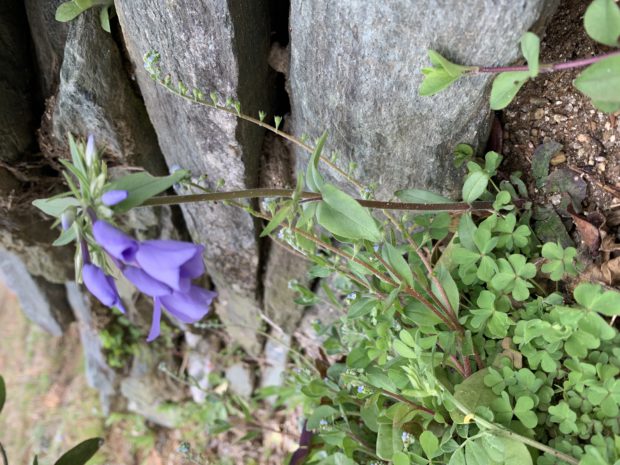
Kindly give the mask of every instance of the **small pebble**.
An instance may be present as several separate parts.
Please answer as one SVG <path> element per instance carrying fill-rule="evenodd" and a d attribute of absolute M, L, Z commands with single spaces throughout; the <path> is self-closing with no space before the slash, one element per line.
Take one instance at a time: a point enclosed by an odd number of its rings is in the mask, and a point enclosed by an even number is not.
<path fill-rule="evenodd" d="M 553 117 L 554 121 L 558 123 L 561 122 L 563 122 L 567 120 L 567 117 L 563 115 L 558 114 L 554 114 Z"/>
<path fill-rule="evenodd" d="M 531 129 L 530 134 L 533 136 L 537 136 L 538 134 L 538 130 L 536 129 Z"/>
<path fill-rule="evenodd" d="M 600 172 L 605 172 L 606 168 L 605 163 L 601 163 L 603 162 L 597 164 L 597 170 Z"/>
<path fill-rule="evenodd" d="M 565 162 L 566 162 L 566 154 L 563 152 L 559 152 L 558 154 L 553 157 L 550 161 L 550 165 L 556 166 Z"/>
<path fill-rule="evenodd" d="M 534 113 L 534 119 L 538 120 L 542 118 L 544 115 L 544 109 L 542 108 L 538 108 Z"/>
<path fill-rule="evenodd" d="M 587 142 L 589 140 L 589 136 L 585 134 L 580 134 L 577 136 L 577 140 L 581 142 Z"/>

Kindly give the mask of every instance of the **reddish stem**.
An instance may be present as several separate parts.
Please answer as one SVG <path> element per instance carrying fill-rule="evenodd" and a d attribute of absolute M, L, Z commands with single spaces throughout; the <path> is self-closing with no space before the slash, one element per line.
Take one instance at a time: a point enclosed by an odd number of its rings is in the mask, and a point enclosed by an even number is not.
<path fill-rule="evenodd" d="M 561 63 L 540 64 L 539 71 L 541 73 L 545 73 L 583 67 L 613 56 L 620 56 L 620 51 L 616 51 L 592 57 L 580 59 Z M 517 66 L 491 67 L 479 67 L 476 69 L 472 70 L 472 73 L 495 73 L 519 71 L 528 71 L 529 69 L 527 65 L 519 65 Z"/>

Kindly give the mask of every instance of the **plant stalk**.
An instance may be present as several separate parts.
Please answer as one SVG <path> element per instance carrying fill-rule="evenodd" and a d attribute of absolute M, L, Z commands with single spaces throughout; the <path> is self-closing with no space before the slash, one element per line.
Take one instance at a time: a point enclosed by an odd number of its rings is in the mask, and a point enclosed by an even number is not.
<path fill-rule="evenodd" d="M 564 70 L 584 67 L 610 57 L 620 56 L 620 51 L 616 51 L 588 58 L 584 58 L 561 63 L 556 63 L 540 64 L 539 69 L 539 73 L 549 73 Z M 526 65 L 519 65 L 515 66 L 493 67 L 478 67 L 470 72 L 473 74 L 486 73 L 490 73 L 494 74 L 504 72 L 529 71 L 529 67 Z"/>

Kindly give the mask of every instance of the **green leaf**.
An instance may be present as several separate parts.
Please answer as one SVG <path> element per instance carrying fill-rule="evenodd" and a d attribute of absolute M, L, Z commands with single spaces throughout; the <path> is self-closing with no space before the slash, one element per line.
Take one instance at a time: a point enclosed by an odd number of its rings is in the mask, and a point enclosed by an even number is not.
<path fill-rule="evenodd" d="M 394 270 L 398 276 L 396 278 L 400 280 L 404 280 L 406 284 L 413 288 L 414 282 L 413 274 L 407 262 L 396 248 L 390 244 L 386 242 L 383 247 L 382 252 L 383 257 Z"/>
<path fill-rule="evenodd" d="M 376 243 L 382 241 L 382 236 L 376 224 L 374 219 L 367 209 L 363 207 L 353 198 L 330 184 L 326 183 L 321 187 L 321 192 L 323 199 L 317 208 L 317 220 L 321 226 L 325 227 L 329 231 L 337 235 L 354 240 L 363 239 Z"/>
<path fill-rule="evenodd" d="M 465 461 L 465 457 L 463 448 L 460 448 L 455 451 L 454 451 L 449 460 L 448 465 L 467 465 Z"/>
<path fill-rule="evenodd" d="M 38 465 L 38 457 L 36 454 L 33 460 L 33 465 Z"/>
<path fill-rule="evenodd" d="M 432 50 L 428 50 L 428 54 L 432 64 L 439 67 L 443 69 L 451 76 L 456 77 L 460 76 L 467 71 L 475 68 L 475 67 L 459 65 L 449 61 L 444 57 L 438 53 Z"/>
<path fill-rule="evenodd" d="M 524 396 L 517 399 L 517 401 L 514 409 L 514 413 L 521 422 L 526 428 L 532 428 L 536 427 L 538 423 L 538 419 L 536 414 L 531 409 L 535 406 L 533 401 L 530 397 Z"/>
<path fill-rule="evenodd" d="M 268 235 L 276 228 L 281 225 L 288 216 L 292 209 L 293 205 L 290 202 L 285 205 L 276 213 L 265 227 L 263 231 L 261 232 L 260 237 L 264 237 Z"/>
<path fill-rule="evenodd" d="M 444 305 L 451 307 L 454 312 L 458 315 L 460 297 L 458 288 L 450 273 L 444 265 L 439 265 L 435 267 L 434 272 L 439 282 L 443 288 L 449 301 L 447 303 L 434 281 L 431 286 L 433 294 L 440 299 Z"/>
<path fill-rule="evenodd" d="M 461 244 L 467 249 L 472 251 L 475 250 L 475 246 L 473 238 L 476 230 L 477 229 L 473 221 L 471 213 L 467 212 L 461 216 L 458 228 L 458 237 Z"/>
<path fill-rule="evenodd" d="M 408 346 L 400 340 L 393 340 L 393 347 L 396 353 L 401 356 L 405 358 L 414 359 L 418 358 L 418 354 Z"/>
<path fill-rule="evenodd" d="M 410 465 L 410 461 L 409 456 L 405 453 L 400 451 L 393 453 L 392 459 L 393 465 Z"/>
<path fill-rule="evenodd" d="M 54 246 L 63 246 L 75 240 L 77 236 L 77 224 L 73 224 L 69 229 L 62 231 L 60 235 L 52 244 Z"/>
<path fill-rule="evenodd" d="M 520 89 L 530 77 L 530 71 L 513 71 L 500 73 L 494 80 L 492 86 L 490 100 L 491 109 L 496 110 L 500 110 L 508 106 Z"/>
<path fill-rule="evenodd" d="M 54 465 L 85 465 L 103 444 L 103 438 L 92 438 L 82 442 L 64 454 L 56 461 Z"/>
<path fill-rule="evenodd" d="M 39 209 L 48 215 L 57 218 L 59 218 L 66 209 L 70 207 L 76 207 L 80 206 L 80 202 L 76 198 L 72 197 L 55 197 L 57 198 L 41 199 L 33 200 L 32 204 Z"/>
<path fill-rule="evenodd" d="M 490 408 L 491 404 L 498 396 L 484 383 L 484 379 L 488 372 L 488 367 L 471 375 L 455 387 L 454 394 L 455 399 L 462 403 L 469 411 L 474 412 L 480 406 Z M 456 410 L 449 412 L 454 421 L 458 423 L 463 423 L 464 416 L 460 411 Z"/>
<path fill-rule="evenodd" d="M 1 412 L 5 403 L 6 399 L 6 385 L 4 380 L 2 376 L 0 374 L 0 412 Z"/>
<path fill-rule="evenodd" d="M 377 456 L 383 460 L 391 460 L 394 452 L 394 446 L 393 442 L 394 430 L 393 426 L 390 424 L 379 424 L 378 429 L 376 445 L 376 452 Z"/>
<path fill-rule="evenodd" d="M 583 93 L 592 99 L 594 103 L 598 104 L 603 103 L 604 108 L 599 109 L 608 112 L 612 112 L 620 109 L 620 77 L 620 56 L 612 56 L 596 63 L 590 66 L 577 76 L 574 82 L 574 86 Z"/>
<path fill-rule="evenodd" d="M 327 132 L 324 132 L 319 139 L 317 143 L 314 151 L 308 163 L 306 174 L 306 184 L 311 192 L 319 192 L 324 184 L 324 180 L 318 170 L 318 166 L 323 148 L 327 138 Z"/>
<path fill-rule="evenodd" d="M 84 10 L 77 5 L 73 0 L 60 4 L 56 10 L 55 19 L 60 22 L 67 22 L 72 20 L 81 14 Z"/>
<path fill-rule="evenodd" d="M 620 292 L 613 290 L 608 290 L 604 291 L 601 285 L 589 283 L 581 283 L 574 289 L 574 296 L 576 301 L 581 305 L 587 309 L 593 311 L 609 316 L 620 315 Z"/>
<path fill-rule="evenodd" d="M 486 172 L 482 171 L 477 171 L 470 174 L 467 178 L 463 186 L 462 192 L 463 200 L 468 203 L 472 202 L 479 198 L 485 191 L 487 187 L 489 180 L 489 176 Z"/>
<path fill-rule="evenodd" d="M 437 437 L 433 433 L 429 431 L 423 431 L 419 437 L 419 442 L 427 457 L 427 458 L 431 459 L 435 454 L 435 453 L 439 448 L 439 441 Z"/>
<path fill-rule="evenodd" d="M 589 36 L 596 41 L 612 47 L 620 45 L 619 39 L 620 35 L 620 7 L 612 0 L 594 0 L 587 9 L 584 18 L 584 27 Z"/>
<path fill-rule="evenodd" d="M 502 445 L 503 455 L 504 453 L 503 459 L 500 463 L 503 465 L 533 465 L 533 459 L 527 447 L 521 442 L 510 438 L 502 437 L 498 437 L 497 439 Z"/>
<path fill-rule="evenodd" d="M 543 187 L 548 177 L 550 160 L 562 149 L 562 144 L 552 140 L 542 144 L 535 149 L 532 160 L 532 174 L 536 181 L 536 185 L 538 188 Z"/>
<path fill-rule="evenodd" d="M 418 189 L 407 189 L 395 192 L 396 197 L 404 202 L 413 203 L 439 204 L 446 203 L 452 203 L 452 200 L 438 194 L 429 191 Z"/>
<path fill-rule="evenodd" d="M 111 33 L 110 19 L 110 13 L 109 15 L 110 7 L 105 6 L 101 8 L 100 13 L 100 24 L 103 30 L 104 30 L 109 33 Z"/>
<path fill-rule="evenodd" d="M 183 179 L 189 176 L 189 171 L 185 170 L 179 170 L 168 176 L 160 177 L 155 177 L 145 172 L 135 173 L 126 176 L 114 181 L 108 185 L 107 190 L 124 190 L 128 192 L 128 198 L 113 207 L 113 210 L 118 213 L 122 213 L 127 211 L 142 204 L 147 200 L 166 190 Z"/>
<path fill-rule="evenodd" d="M 424 78 L 419 88 L 418 92 L 420 96 L 431 96 L 448 87 L 460 77 L 451 76 L 446 70 L 435 68 L 424 68 L 422 71 Z"/>
<path fill-rule="evenodd" d="M 349 309 L 347 317 L 350 319 L 360 318 L 368 314 L 374 310 L 378 304 L 378 300 L 374 298 L 364 297 L 354 302 Z"/>
<path fill-rule="evenodd" d="M 539 72 L 539 63 L 540 41 L 539 37 L 535 34 L 527 31 L 521 38 L 521 51 L 528 64 L 529 72 L 530 77 L 536 77 Z"/>
<path fill-rule="evenodd" d="M 314 430 L 318 428 L 320 424 L 320 421 L 326 418 L 332 418 L 338 414 L 338 410 L 328 405 L 321 405 L 315 409 L 308 419 L 306 426 L 308 430 Z"/>

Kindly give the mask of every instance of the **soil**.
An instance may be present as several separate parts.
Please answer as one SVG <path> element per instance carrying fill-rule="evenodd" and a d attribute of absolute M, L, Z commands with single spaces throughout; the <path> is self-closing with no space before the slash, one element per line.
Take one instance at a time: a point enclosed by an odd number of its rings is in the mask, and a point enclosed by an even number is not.
<path fill-rule="evenodd" d="M 556 141 L 563 147 L 551 160 L 551 171 L 566 169 L 573 175 L 573 183 L 587 186 L 587 194 L 578 207 L 577 217 L 558 211 L 574 241 L 581 249 L 581 255 L 595 272 L 595 276 L 587 274 L 587 278 L 612 286 L 618 286 L 620 263 L 619 253 L 620 229 L 620 113 L 607 114 L 597 110 L 586 96 L 580 93 L 571 83 L 584 68 L 542 75 L 526 84 L 509 107 L 500 116 L 504 130 L 504 152 L 507 172 L 522 171 L 532 199 L 536 204 L 558 207 L 562 193 L 548 193 L 536 186 L 531 174 L 532 158 L 537 147 L 546 142 Z M 590 57 L 612 50 L 588 38 L 583 26 L 583 15 L 591 0 L 563 0 L 551 21 L 542 40 L 540 62 L 555 63 Z M 609 269 L 605 280 L 597 271 L 611 261 L 616 277 L 609 277 Z"/>

